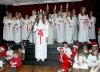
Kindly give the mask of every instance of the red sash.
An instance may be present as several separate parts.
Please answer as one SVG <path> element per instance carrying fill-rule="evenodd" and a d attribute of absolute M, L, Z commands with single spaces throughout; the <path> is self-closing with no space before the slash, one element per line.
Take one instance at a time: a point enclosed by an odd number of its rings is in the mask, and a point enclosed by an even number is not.
<path fill-rule="evenodd" d="M 28 23 L 27 25 L 27 29 L 26 27 L 28 33 Z"/>
<path fill-rule="evenodd" d="M 48 22 L 50 23 L 50 27 L 52 27 L 52 22 Z"/>
<path fill-rule="evenodd" d="M 84 31 L 86 29 L 87 23 L 87 19 L 81 19 L 79 20 L 84 20 L 83 24 L 84 22 Z"/>
<path fill-rule="evenodd" d="M 16 34 L 18 32 L 18 28 L 16 28 Z"/>
<path fill-rule="evenodd" d="M 40 44 L 42 44 L 41 36 L 43 36 L 43 32 L 41 28 L 39 31 L 38 29 L 38 34 L 40 37 Z"/>
<path fill-rule="evenodd" d="M 58 28 L 60 32 L 60 24 L 58 24 Z"/>

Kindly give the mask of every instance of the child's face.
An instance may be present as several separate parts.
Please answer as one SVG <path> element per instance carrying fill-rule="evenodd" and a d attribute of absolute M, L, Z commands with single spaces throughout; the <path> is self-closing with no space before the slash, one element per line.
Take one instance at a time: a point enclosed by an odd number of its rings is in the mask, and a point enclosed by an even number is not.
<path fill-rule="evenodd" d="M 97 55 L 98 54 L 98 50 L 95 50 L 94 53 L 94 55 Z"/>
<path fill-rule="evenodd" d="M 68 45 L 66 44 L 64 44 L 64 47 L 68 47 Z"/>
<path fill-rule="evenodd" d="M 8 46 L 8 50 L 11 50 L 10 46 L 9 48 Z"/>
<path fill-rule="evenodd" d="M 17 54 L 13 54 L 13 58 L 14 56 L 15 58 L 19 56 Z"/>
<path fill-rule="evenodd" d="M 59 52 L 61 55 L 64 54 L 64 51 L 59 51 Z"/>
<path fill-rule="evenodd" d="M 87 50 L 87 48 L 83 48 L 83 50 Z"/>
<path fill-rule="evenodd" d="M 24 50 L 24 46 L 22 46 L 23 51 Z"/>
<path fill-rule="evenodd" d="M 77 50 L 77 48 L 75 47 L 72 48 L 75 50 Z"/>
<path fill-rule="evenodd" d="M 22 51 L 22 49 L 18 49 L 18 52 L 21 53 Z"/>
<path fill-rule="evenodd" d="M 99 47 L 97 46 L 92 46 L 94 49 Z"/>

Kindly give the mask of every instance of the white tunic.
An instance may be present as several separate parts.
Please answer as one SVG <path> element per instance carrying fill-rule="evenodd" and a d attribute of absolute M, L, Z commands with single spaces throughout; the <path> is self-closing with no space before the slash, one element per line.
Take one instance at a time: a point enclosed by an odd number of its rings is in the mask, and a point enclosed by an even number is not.
<path fill-rule="evenodd" d="M 7 41 L 14 41 L 14 21 L 9 19 L 6 19 L 5 25 L 6 23 L 7 27 L 7 31 L 6 38 Z M 8 25 L 10 23 L 12 25 Z"/>
<path fill-rule="evenodd" d="M 64 12 L 63 15 L 64 20 L 65 19 L 67 15 L 67 12 Z"/>
<path fill-rule="evenodd" d="M 7 16 L 4 16 L 3 21 L 4 26 L 3 27 L 3 39 L 6 40 L 6 38 L 7 26 L 5 23 L 5 22 L 7 18 Z"/>
<path fill-rule="evenodd" d="M 89 67 L 94 67 L 98 65 L 99 65 L 100 58 L 98 57 L 99 58 L 98 61 L 96 56 L 93 56 L 90 54 L 87 59 L 87 63 Z M 96 62 L 93 62 L 94 61 Z"/>
<path fill-rule="evenodd" d="M 5 53 L 7 54 L 7 58 L 5 59 L 10 60 L 13 56 L 13 50 L 10 50 L 9 52 L 9 50 Z M 9 55 L 9 56 L 8 57 L 8 55 Z"/>
<path fill-rule="evenodd" d="M 23 20 L 23 24 L 22 31 L 22 40 L 27 40 L 27 38 L 29 34 L 31 29 L 31 24 L 30 26 L 31 23 L 29 19 L 25 20 Z M 32 37 L 32 33 L 31 33 L 28 39 L 29 41 L 33 39 L 29 39 Z"/>
<path fill-rule="evenodd" d="M 78 69 L 87 69 L 88 70 L 89 69 L 87 63 L 86 65 L 86 57 L 85 56 L 81 56 L 77 57 L 77 53 L 74 59 L 75 63 L 74 61 L 73 68 Z M 82 63 L 83 59 L 85 62 L 85 63 Z M 76 63 L 80 63 L 80 67 L 78 64 Z M 80 60 L 77 59 L 78 57 L 79 59 Z"/>
<path fill-rule="evenodd" d="M 78 15 L 79 23 L 79 30 L 78 41 L 81 42 L 89 42 L 88 31 L 88 25 L 87 24 L 88 20 L 88 16 L 86 15 L 82 16 L 81 14 Z"/>
<path fill-rule="evenodd" d="M 53 14 L 51 15 L 53 22 L 53 39 L 56 40 L 57 40 L 57 28 L 55 23 L 56 17 L 57 19 L 57 14 Z"/>
<path fill-rule="evenodd" d="M 70 58 L 71 58 L 72 52 L 70 48 L 68 46 L 67 48 L 63 47 L 64 49 L 64 53 Z"/>
<path fill-rule="evenodd" d="M 56 17 L 55 24 L 56 22 L 57 34 L 57 42 L 60 43 L 64 42 L 65 40 L 65 35 L 64 37 L 65 34 L 64 29 L 65 31 L 64 27 L 65 29 L 64 25 L 64 21 L 63 18 L 59 17 L 57 19 Z"/>
<path fill-rule="evenodd" d="M 14 26 L 15 28 L 15 34 L 14 32 L 15 36 L 14 34 L 15 38 L 14 40 L 15 42 L 16 43 L 20 43 L 21 41 L 21 34 L 20 25 L 21 27 L 20 22 L 21 24 L 20 19 L 17 20 L 14 20 L 14 25 L 17 24 L 18 24 L 18 26 Z"/>
<path fill-rule="evenodd" d="M 72 41 L 73 36 L 73 32 L 74 20 L 73 19 L 71 20 L 69 16 L 68 18 L 64 20 L 64 22 L 66 25 L 66 35 L 65 33 L 66 37 L 66 41 L 69 43 L 73 43 L 73 39 Z M 70 27 L 71 26 L 73 27 Z"/>
<path fill-rule="evenodd" d="M 34 29 L 35 32 L 36 30 L 36 36 L 35 49 L 35 58 L 38 59 L 46 59 L 47 57 L 47 46 L 46 37 L 48 37 L 48 25 L 46 21 L 44 25 L 42 21 L 43 20 L 39 20 L 38 26 L 37 24 L 35 24 Z"/>
<path fill-rule="evenodd" d="M 72 17 L 74 21 L 73 32 L 73 40 L 77 41 L 78 39 L 78 25 L 77 18 L 78 17 L 74 16 Z"/>
<path fill-rule="evenodd" d="M 48 22 L 48 20 L 47 19 L 48 25 L 48 34 L 49 32 L 48 40 L 48 44 L 53 44 L 53 21 L 50 17 Z"/>
<path fill-rule="evenodd" d="M 95 24 L 96 18 L 95 17 L 91 17 L 91 20 L 90 18 L 88 23 L 89 27 L 90 27 L 92 28 L 88 30 L 89 38 L 90 39 L 96 39 L 95 28 Z"/>
<path fill-rule="evenodd" d="M 37 15 L 32 16 L 30 17 L 31 23 L 35 23 Z M 34 43 L 35 43 L 36 35 L 37 34 L 33 33 L 32 34 L 33 40 L 32 38 L 33 42 Z"/>
<path fill-rule="evenodd" d="M 4 61 L 0 60 L 0 67 L 3 67 L 3 62 Z"/>

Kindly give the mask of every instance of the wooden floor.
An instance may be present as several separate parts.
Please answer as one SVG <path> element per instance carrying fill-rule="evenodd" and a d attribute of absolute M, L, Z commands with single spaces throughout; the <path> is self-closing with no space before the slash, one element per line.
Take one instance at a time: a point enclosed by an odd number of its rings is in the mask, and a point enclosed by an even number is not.
<path fill-rule="evenodd" d="M 34 71 L 37 72 L 57 72 L 57 68 L 58 69 L 60 68 L 56 66 L 34 66 Z M 16 69 L 16 72 L 32 72 L 33 68 L 33 66 L 31 65 L 24 65 L 21 67 Z M 0 72 L 9 72 L 10 65 L 9 64 L 5 64 L 4 66 L 4 70 Z"/>

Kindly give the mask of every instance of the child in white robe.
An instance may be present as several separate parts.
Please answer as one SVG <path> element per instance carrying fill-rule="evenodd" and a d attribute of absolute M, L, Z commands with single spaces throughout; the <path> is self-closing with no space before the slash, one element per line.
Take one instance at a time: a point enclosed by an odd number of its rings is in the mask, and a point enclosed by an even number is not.
<path fill-rule="evenodd" d="M 99 65 L 100 57 L 98 54 L 98 49 L 95 49 L 91 52 L 93 53 L 89 55 L 87 59 L 87 65 L 91 68 Z"/>
<path fill-rule="evenodd" d="M 47 15 L 46 19 L 48 23 L 48 34 L 49 32 L 48 40 L 48 44 L 53 44 L 53 21 L 51 17 L 51 14 L 47 13 Z"/>
<path fill-rule="evenodd" d="M 21 41 L 21 36 L 20 23 L 21 23 L 18 15 L 17 14 L 14 20 L 15 33 L 15 40 L 14 38 L 15 43 L 20 43 Z"/>
<path fill-rule="evenodd" d="M 6 53 L 7 55 L 6 59 L 9 61 L 13 56 L 13 51 L 10 46 L 9 44 L 8 49 Z"/>
<path fill-rule="evenodd" d="M 86 58 L 83 52 L 83 50 L 79 50 L 75 57 L 74 61 L 75 61 L 73 65 L 73 68 L 76 69 L 81 69 L 88 70 L 89 69 L 87 64 L 86 63 Z"/>
<path fill-rule="evenodd" d="M 65 35 L 64 37 L 65 33 L 64 29 L 65 31 L 64 26 L 64 22 L 62 13 L 61 13 L 59 10 L 58 15 L 55 21 L 57 29 L 57 42 L 59 43 L 63 43 L 61 42 L 65 41 Z"/>
<path fill-rule="evenodd" d="M 65 40 L 69 43 L 73 43 L 73 31 L 74 21 L 71 16 L 71 12 L 69 10 L 66 18 L 64 21 L 64 22 L 66 25 L 66 31 L 65 36 L 66 34 L 66 39 Z"/>

